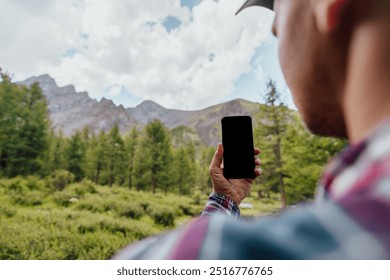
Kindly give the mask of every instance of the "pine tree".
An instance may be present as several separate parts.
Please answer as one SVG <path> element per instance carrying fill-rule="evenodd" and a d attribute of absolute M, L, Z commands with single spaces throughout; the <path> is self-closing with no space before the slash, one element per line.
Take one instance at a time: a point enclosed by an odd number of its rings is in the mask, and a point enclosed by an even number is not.
<path fill-rule="evenodd" d="M 183 195 L 187 195 L 193 192 L 195 185 L 196 170 L 195 159 L 195 153 L 194 146 L 190 144 L 176 149 L 174 158 L 174 162 L 175 170 L 173 170 L 174 177 L 175 181 L 175 185 L 177 186 L 179 194 Z"/>
<path fill-rule="evenodd" d="M 83 179 L 85 175 L 84 169 L 85 159 L 85 153 L 86 149 L 85 144 L 83 140 L 81 132 L 76 131 L 76 133 L 70 137 L 67 144 L 65 152 L 66 157 L 67 161 L 67 170 L 75 175 L 75 180 L 79 181 Z"/>
<path fill-rule="evenodd" d="M 209 166 L 212 160 L 213 156 L 215 152 L 215 148 L 213 147 L 202 147 L 200 151 L 200 156 L 198 162 L 198 173 L 197 171 L 198 176 L 198 180 L 200 188 L 200 192 L 203 193 L 208 193 L 210 192 L 211 184 L 212 186 L 211 181 L 209 173 Z"/>
<path fill-rule="evenodd" d="M 43 159 L 45 155 L 47 147 L 47 136 L 50 124 L 48 114 L 46 99 L 41 90 L 38 83 L 34 83 L 30 87 L 14 85 L 8 76 L 0 71 L 2 80 L 0 84 L 0 172 L 4 175 L 10 177 L 21 175 L 27 175 L 40 173 L 43 169 Z"/>
<path fill-rule="evenodd" d="M 125 163 L 126 159 L 125 148 L 124 142 L 119 131 L 119 127 L 116 123 L 109 133 L 107 139 L 108 168 L 108 183 L 110 187 L 117 181 L 121 186 L 125 180 L 124 176 L 126 168 Z"/>
<path fill-rule="evenodd" d="M 167 130 L 160 120 L 154 120 L 145 126 L 144 131 L 144 137 L 140 146 L 136 153 L 135 160 L 136 185 L 138 190 L 145 189 L 150 186 L 152 193 L 156 193 L 157 189 L 162 188 L 166 194 L 172 182 L 172 149 L 169 134 Z"/>
<path fill-rule="evenodd" d="M 103 184 L 108 182 L 104 177 L 104 171 L 106 168 L 108 160 L 108 143 L 107 136 L 104 130 L 101 130 L 98 137 L 94 137 L 91 141 L 91 149 L 88 154 L 90 158 L 89 168 L 90 172 L 90 178 L 97 184 Z"/>
<path fill-rule="evenodd" d="M 288 124 L 286 135 L 283 141 L 283 152 L 285 160 L 285 171 L 286 175 L 285 179 L 286 193 L 286 197 L 289 204 L 302 202 L 313 198 L 319 178 L 326 164 L 330 158 L 346 146 L 347 141 L 333 138 L 316 136 L 307 131 L 298 115 L 295 115 L 292 122 Z"/>
<path fill-rule="evenodd" d="M 134 127 L 131 131 L 129 135 L 125 138 L 125 143 L 127 162 L 126 164 L 128 168 L 127 169 L 127 184 L 129 189 L 131 189 L 133 185 L 134 172 L 135 158 L 136 151 L 139 140 L 139 134 L 138 130 Z"/>
<path fill-rule="evenodd" d="M 267 91 L 265 95 L 265 106 L 261 106 L 258 118 L 260 119 L 260 123 L 255 132 L 257 145 L 262 149 L 262 159 L 264 172 L 262 176 L 261 185 L 262 186 L 258 191 L 259 197 L 262 196 L 263 191 L 279 191 L 281 198 L 281 202 L 282 208 L 286 207 L 284 163 L 282 152 L 282 140 L 286 132 L 286 127 L 289 116 L 288 109 L 281 100 L 281 95 L 277 90 L 275 82 L 269 79 L 267 86 Z"/>
<path fill-rule="evenodd" d="M 52 128 L 49 132 L 47 139 L 48 147 L 45 155 L 44 166 L 44 172 L 46 176 L 52 173 L 56 170 L 62 170 L 66 169 L 65 146 L 66 141 L 65 141 L 62 130 L 56 133 Z"/>
<path fill-rule="evenodd" d="M 11 82 L 10 78 L 4 73 L 0 71 L 1 76 L 0 91 L 0 175 L 9 176 L 11 175 L 10 168 L 12 171 L 12 164 L 11 162 L 14 151 L 13 152 L 14 146 L 12 146 L 18 142 L 18 128 L 17 124 L 18 120 L 18 109 L 17 105 L 21 97 L 21 93 L 19 89 L 13 84 Z"/>

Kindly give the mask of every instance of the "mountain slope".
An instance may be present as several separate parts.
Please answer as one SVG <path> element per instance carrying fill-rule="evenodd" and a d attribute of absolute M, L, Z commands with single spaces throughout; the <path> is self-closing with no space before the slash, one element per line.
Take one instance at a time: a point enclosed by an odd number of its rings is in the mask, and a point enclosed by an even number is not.
<path fill-rule="evenodd" d="M 134 108 L 127 108 L 128 112 L 140 123 L 144 125 L 153 120 L 158 119 L 162 121 L 167 127 L 172 128 L 179 126 L 181 121 L 188 118 L 192 115 L 192 111 L 186 111 L 170 109 L 167 109 L 152 101 L 148 100 L 143 102 L 139 105 Z"/>
<path fill-rule="evenodd" d="M 159 119 L 169 128 L 174 130 L 177 135 L 186 134 L 189 139 L 196 140 L 204 144 L 214 146 L 221 141 L 220 121 L 224 116 L 233 115 L 249 115 L 253 117 L 259 109 L 260 104 L 247 101 L 242 99 L 238 99 L 206 108 L 202 110 L 194 111 L 187 111 L 167 109 L 152 101 L 145 101 L 134 108 L 130 108 L 126 109 L 122 106 L 117 106 L 110 100 L 104 98 L 99 102 L 89 97 L 87 92 L 76 92 L 74 86 L 70 85 L 63 87 L 58 87 L 54 79 L 47 75 L 36 77 L 32 77 L 18 84 L 30 85 L 35 82 L 39 83 L 47 99 L 53 128 L 57 130 L 62 129 L 65 136 L 71 136 L 76 130 L 81 130 L 86 126 L 90 128 L 91 132 L 98 133 L 102 130 L 110 130 L 114 124 L 118 124 L 121 132 L 126 133 L 134 126 L 141 128 L 149 122 L 155 119 Z M 181 129 L 184 125 L 187 129 Z"/>
<path fill-rule="evenodd" d="M 126 132 L 139 123 L 131 116 L 123 106 L 116 106 L 111 100 L 103 99 L 99 102 L 89 97 L 87 92 L 76 92 L 74 86 L 70 85 L 63 87 L 58 87 L 54 79 L 47 75 L 36 77 L 32 77 L 18 84 L 30 85 L 35 82 L 39 83 L 47 99 L 53 128 L 57 130 L 61 128 L 66 136 L 72 135 L 77 130 L 81 130 L 87 125 L 93 133 L 97 133 L 101 130 L 107 130 L 111 129 L 113 125 L 118 124 L 121 132 Z"/>
<path fill-rule="evenodd" d="M 259 109 L 260 104 L 251 102 L 241 99 L 237 99 L 235 100 L 209 107 L 202 110 L 194 111 L 184 111 L 167 109 L 151 101 L 145 101 L 136 107 L 134 108 L 129 108 L 128 110 L 139 123 L 145 124 L 154 119 L 160 119 L 167 127 L 172 129 L 176 127 L 185 126 L 192 128 L 197 135 L 200 141 L 208 145 L 215 145 L 221 141 L 220 125 L 220 121 L 224 116 L 241 115 L 249 115 L 254 117 L 254 115 Z"/>

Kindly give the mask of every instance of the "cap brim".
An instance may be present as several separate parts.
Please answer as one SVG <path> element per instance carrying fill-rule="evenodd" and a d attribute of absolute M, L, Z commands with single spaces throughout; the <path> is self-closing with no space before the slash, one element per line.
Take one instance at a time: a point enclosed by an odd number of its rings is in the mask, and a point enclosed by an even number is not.
<path fill-rule="evenodd" d="M 274 0 L 247 0 L 243 5 L 236 13 L 236 15 L 246 8 L 248 7 L 255 6 L 261 6 L 267 8 L 271 10 L 273 10 L 274 2 Z"/>

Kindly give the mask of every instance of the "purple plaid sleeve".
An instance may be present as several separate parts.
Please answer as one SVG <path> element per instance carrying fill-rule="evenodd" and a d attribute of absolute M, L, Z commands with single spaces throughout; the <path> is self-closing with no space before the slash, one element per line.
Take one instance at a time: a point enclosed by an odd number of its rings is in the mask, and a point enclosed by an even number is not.
<path fill-rule="evenodd" d="M 231 199 L 221 194 L 213 192 L 209 197 L 208 201 L 203 211 L 202 216 L 208 216 L 212 214 L 217 212 L 225 214 L 234 218 L 237 219 L 240 217 L 240 211 L 238 205 Z"/>

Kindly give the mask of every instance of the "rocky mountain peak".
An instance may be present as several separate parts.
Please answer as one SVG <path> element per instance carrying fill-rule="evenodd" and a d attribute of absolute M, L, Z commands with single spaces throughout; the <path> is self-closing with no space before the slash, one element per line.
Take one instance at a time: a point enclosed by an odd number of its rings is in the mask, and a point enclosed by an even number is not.
<path fill-rule="evenodd" d="M 100 101 L 101 104 L 107 106 L 111 106 L 115 104 L 113 103 L 112 100 L 107 99 L 103 97 Z"/>
<path fill-rule="evenodd" d="M 151 121 L 155 119 L 166 120 L 166 115 L 170 113 L 172 111 L 168 109 L 167 109 L 152 101 L 148 100 L 146 100 L 141 103 L 134 108 L 129 108 L 127 109 L 128 111 L 136 120 L 142 124 L 146 124 Z"/>
<path fill-rule="evenodd" d="M 167 109 L 152 101 L 147 100 L 133 108 L 125 109 L 122 105 L 118 106 L 111 100 L 103 98 L 98 102 L 94 99 L 90 98 L 87 92 L 76 92 L 74 85 L 69 85 L 62 87 L 58 87 L 54 79 L 48 75 L 36 76 L 19 83 L 20 84 L 30 85 L 35 82 L 39 82 L 44 94 L 46 95 L 52 123 L 54 129 L 62 129 L 64 135 L 69 136 L 85 127 L 89 127 L 90 131 L 96 134 L 103 130 L 108 131 L 116 124 L 118 124 L 121 132 L 126 134 L 133 126 L 141 127 L 155 119 L 161 120 L 168 128 L 173 129 L 183 126 L 187 127 L 187 136 L 192 139 L 207 145 L 215 146 L 220 140 L 220 121 L 222 117 L 230 115 L 252 115 L 259 110 L 259 104 L 239 99 L 216 105 L 197 111 L 187 111 Z"/>
<path fill-rule="evenodd" d="M 144 101 L 135 107 L 141 110 L 165 110 L 165 108 L 153 101 L 149 100 L 146 100 Z"/>
<path fill-rule="evenodd" d="M 54 79 L 48 75 L 36 76 L 19 83 L 28 86 L 35 82 L 39 83 L 42 90 L 47 99 L 51 119 L 54 130 L 62 129 L 64 135 L 68 136 L 85 127 L 89 127 L 90 131 L 94 133 L 98 133 L 102 130 L 110 130 L 114 124 L 118 124 L 122 133 L 129 131 L 133 127 L 138 125 L 137 121 L 130 115 L 128 111 L 121 106 L 117 106 L 110 100 L 104 98 L 99 102 L 94 99 L 90 98 L 87 92 L 76 92 L 74 85 L 69 85 L 62 87 L 58 87 Z"/>
<path fill-rule="evenodd" d="M 39 76 L 36 77 L 34 76 L 22 82 L 22 84 L 30 85 L 36 82 L 40 83 L 41 88 L 44 87 L 56 87 L 57 85 L 55 81 L 52 77 L 47 74 Z"/>

